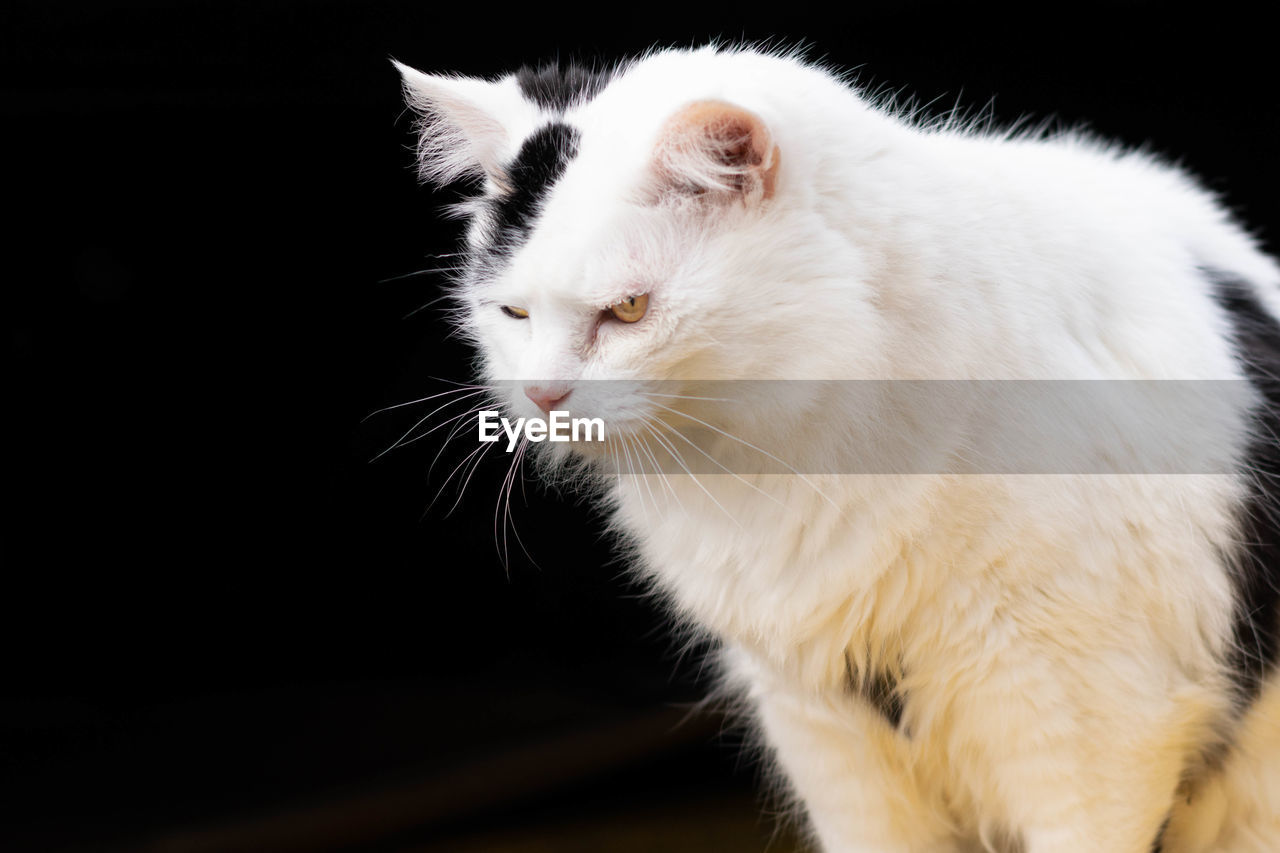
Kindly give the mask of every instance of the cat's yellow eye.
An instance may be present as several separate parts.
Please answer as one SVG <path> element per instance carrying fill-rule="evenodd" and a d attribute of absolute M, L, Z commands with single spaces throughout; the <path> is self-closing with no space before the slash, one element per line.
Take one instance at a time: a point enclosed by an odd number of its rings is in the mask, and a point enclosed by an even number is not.
<path fill-rule="evenodd" d="M 528 311 L 519 307 L 503 305 L 501 308 L 502 312 L 508 316 L 517 319 L 527 319 L 529 315 Z"/>
<path fill-rule="evenodd" d="M 625 323 L 635 323 L 646 315 L 649 298 L 647 294 L 636 295 L 608 307 L 608 311 L 617 319 Z"/>

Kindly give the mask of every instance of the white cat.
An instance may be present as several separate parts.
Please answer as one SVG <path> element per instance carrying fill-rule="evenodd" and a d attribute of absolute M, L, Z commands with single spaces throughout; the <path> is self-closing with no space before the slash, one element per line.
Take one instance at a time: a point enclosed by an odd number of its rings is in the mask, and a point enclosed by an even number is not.
<path fill-rule="evenodd" d="M 519 417 L 559 410 L 603 418 L 615 437 L 605 448 L 573 447 L 601 475 L 618 529 L 635 545 L 636 562 L 679 613 L 722 640 L 727 678 L 742 691 L 823 849 L 841 851 L 1280 851 L 1280 677 L 1276 676 L 1280 533 L 1266 502 L 1280 470 L 1280 270 L 1187 174 L 1071 134 L 1047 140 L 920 124 L 877 107 L 832 74 L 788 55 L 710 48 L 657 52 L 609 71 L 531 69 L 494 81 L 424 74 L 399 64 L 409 101 L 421 117 L 421 173 L 435 183 L 475 176 L 484 194 L 462 205 L 470 224 L 458 322 L 478 347 L 483 380 L 508 383 L 502 406 Z M 1099 466 L 1082 473 L 1014 473 L 985 467 L 1007 413 L 965 390 L 944 404 L 909 397 L 917 379 L 980 387 L 988 380 L 1222 380 L 1249 393 L 1209 409 L 1220 421 L 1214 442 L 1174 430 L 1165 455 L 1216 457 L 1225 467 L 1159 473 L 1147 469 L 1140 441 L 1085 449 Z M 735 401 L 705 393 L 706 381 L 776 380 Z M 902 452 L 911 464 L 876 466 Z M 558 461 L 565 445 L 542 445 Z M 761 453 L 784 467 L 765 471 Z"/>

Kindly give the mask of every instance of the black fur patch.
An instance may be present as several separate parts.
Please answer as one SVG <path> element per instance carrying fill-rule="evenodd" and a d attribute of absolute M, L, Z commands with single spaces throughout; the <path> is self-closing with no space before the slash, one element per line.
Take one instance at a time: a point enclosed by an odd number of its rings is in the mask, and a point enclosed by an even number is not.
<path fill-rule="evenodd" d="M 505 168 L 509 191 L 490 199 L 493 232 L 489 245 L 490 256 L 504 256 L 527 240 L 544 199 L 552 186 L 563 174 L 577 150 L 578 132 L 568 125 L 557 122 L 544 125 L 528 137 L 515 157 Z"/>
<path fill-rule="evenodd" d="M 563 112 L 573 105 L 593 98 L 611 79 L 612 71 L 594 71 L 572 63 L 564 67 L 557 65 L 524 66 L 516 72 L 516 79 L 522 95 L 531 102 L 545 109 Z"/>
<path fill-rule="evenodd" d="M 903 713 L 904 701 L 896 679 L 886 673 L 877 673 L 868 678 L 862 679 L 855 677 L 851 662 L 846 655 L 846 677 L 848 689 L 861 697 L 884 717 L 895 730 L 900 728 Z"/>
<path fill-rule="evenodd" d="M 903 702 L 898 690 L 898 684 L 887 675 L 879 674 L 867 682 L 861 692 L 864 698 L 883 715 L 894 729 L 899 729 L 902 720 L 903 708 Z"/>
<path fill-rule="evenodd" d="M 1265 676 L 1275 667 L 1280 649 L 1280 323 L 1261 305 L 1248 284 L 1232 274 L 1214 270 L 1205 270 L 1206 276 L 1213 285 L 1215 298 L 1231 320 L 1235 346 L 1245 374 L 1264 402 L 1253 415 L 1255 437 L 1251 440 L 1245 462 L 1252 476 L 1252 492 L 1243 511 L 1239 560 L 1239 571 L 1234 573 L 1238 610 L 1236 618 L 1232 669 L 1245 703 L 1255 697 Z"/>

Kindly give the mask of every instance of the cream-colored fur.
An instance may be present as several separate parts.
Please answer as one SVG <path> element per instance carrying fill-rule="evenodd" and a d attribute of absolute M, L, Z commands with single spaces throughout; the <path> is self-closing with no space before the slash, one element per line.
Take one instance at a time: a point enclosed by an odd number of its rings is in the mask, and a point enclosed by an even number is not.
<path fill-rule="evenodd" d="M 1166 838 L 1165 849 L 1169 851 L 1230 851 L 1234 853 L 1272 853 L 1280 848 L 1280 752 L 1280 681 L 1273 677 L 1261 697 L 1247 712 L 1241 724 L 1233 733 L 1232 744 L 1220 769 L 1192 781 L 1184 795 L 1177 798 Z"/>
<path fill-rule="evenodd" d="M 1165 479 L 1087 477 L 939 478 L 927 513 L 902 514 L 892 534 L 882 529 L 873 552 L 861 551 L 833 524 L 828 560 L 799 557 L 800 549 L 821 550 L 823 518 L 837 512 L 816 496 L 785 520 L 770 504 L 768 527 L 747 506 L 764 499 L 727 477 L 702 478 L 728 512 L 720 512 L 695 488 L 674 487 L 691 512 L 705 511 L 703 536 L 734 545 L 701 555 L 695 572 L 689 567 L 677 532 L 657 522 L 648 493 L 623 499 L 649 526 L 644 552 L 659 573 L 682 567 L 663 579 L 690 608 L 690 616 L 730 640 L 729 667 L 748 692 L 772 748 L 813 821 L 817 836 L 828 850 L 958 850 L 1021 835 L 1028 850 L 1147 850 L 1167 815 L 1186 770 L 1200 771 L 1200 751 L 1230 725 L 1231 706 L 1219 663 L 1231 596 L 1220 573 L 1204 571 L 1217 557 L 1181 501 L 1206 501 L 1229 481 L 1184 476 Z M 869 668 L 885 664 L 901 674 L 906 703 L 901 730 L 896 731 L 849 686 L 846 663 Z M 1151 524 L 1153 505 L 1186 534 L 1175 538 L 1127 537 L 1115 532 L 1134 523 L 1134 505 Z M 1075 500 L 1074 525 L 1048 536 L 1027 530 L 1047 521 L 1024 508 L 1040 506 L 1059 514 Z M 872 577 L 836 596 L 837 576 L 856 573 Z M 1180 845 L 1175 832 L 1166 851 L 1231 849 Z M 773 568 L 761 585 L 747 566 Z M 1234 791 L 1237 803 L 1251 803 L 1254 788 Z M 1167 582 L 1178 576 L 1204 578 L 1204 584 Z M 776 483 L 783 490 L 804 488 L 795 482 Z M 1267 799 L 1243 809 L 1271 809 Z M 794 538 L 777 535 L 794 522 Z"/>

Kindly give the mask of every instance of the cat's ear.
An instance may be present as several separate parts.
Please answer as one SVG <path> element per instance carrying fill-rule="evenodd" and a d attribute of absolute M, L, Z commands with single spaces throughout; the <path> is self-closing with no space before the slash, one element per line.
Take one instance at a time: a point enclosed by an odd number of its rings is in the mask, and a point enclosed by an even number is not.
<path fill-rule="evenodd" d="M 401 75 L 406 103 L 419 117 L 418 128 L 420 136 L 418 149 L 420 172 L 424 180 L 442 184 L 465 177 L 487 176 L 499 183 L 503 182 L 502 162 L 508 153 L 510 137 L 508 126 L 525 108 L 517 89 L 508 81 L 492 82 L 475 78 L 427 74 L 392 60 Z"/>
<path fill-rule="evenodd" d="M 667 121 L 659 135 L 653 166 L 653 177 L 658 193 L 704 196 L 717 200 L 739 199 L 749 204 L 772 198 L 776 188 L 780 151 L 764 121 L 754 113 L 735 105 L 719 101 L 698 101 L 684 107 Z"/>

